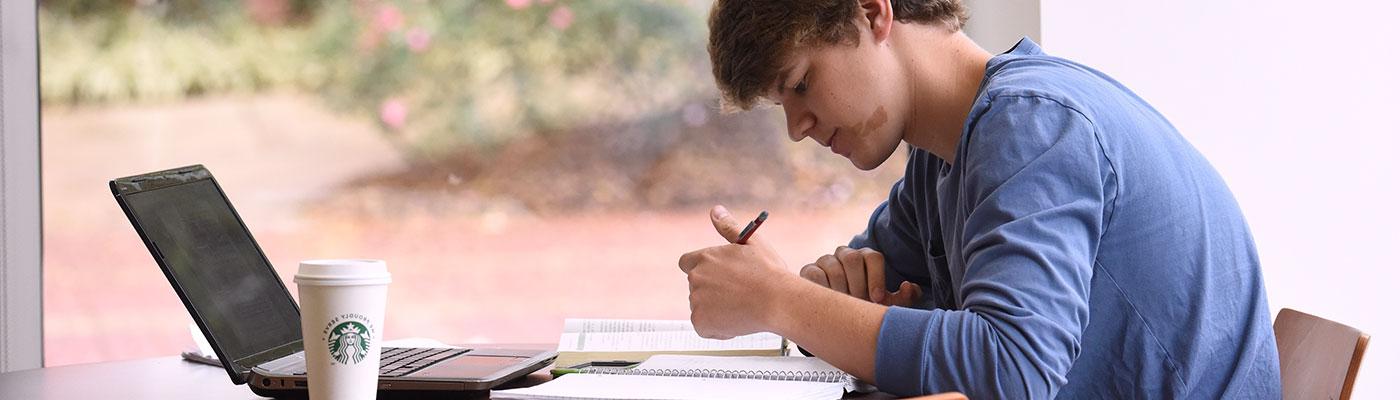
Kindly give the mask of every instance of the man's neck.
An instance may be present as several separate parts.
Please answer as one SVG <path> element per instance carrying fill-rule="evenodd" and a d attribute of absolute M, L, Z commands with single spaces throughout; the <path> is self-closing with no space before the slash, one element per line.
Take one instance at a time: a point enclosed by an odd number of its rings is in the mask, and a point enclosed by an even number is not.
<path fill-rule="evenodd" d="M 894 43 L 904 55 L 906 78 L 909 84 L 909 111 L 903 134 L 904 140 L 914 146 L 929 152 L 950 163 L 954 162 L 962 130 L 984 76 L 986 65 L 992 56 L 961 32 L 950 33 L 922 24 L 895 24 L 903 35 L 891 35 L 905 39 Z"/>

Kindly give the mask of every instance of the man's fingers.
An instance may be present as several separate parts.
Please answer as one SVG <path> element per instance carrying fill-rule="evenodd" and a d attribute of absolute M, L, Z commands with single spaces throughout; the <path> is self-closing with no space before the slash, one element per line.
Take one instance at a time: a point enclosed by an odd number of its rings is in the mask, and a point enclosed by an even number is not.
<path fill-rule="evenodd" d="M 691 269 L 693 269 L 699 262 L 702 256 L 700 251 L 694 251 L 683 254 L 678 261 L 678 266 L 684 273 L 689 274 Z"/>
<path fill-rule="evenodd" d="M 864 248 L 857 251 L 864 260 L 866 268 L 867 288 L 871 301 L 878 303 L 882 302 L 886 293 L 885 280 L 885 268 L 883 255 L 877 251 L 869 248 Z"/>
<path fill-rule="evenodd" d="M 910 282 L 910 287 L 912 292 L 909 299 L 911 305 L 921 300 L 923 294 L 921 286 L 911 283 Z"/>
<path fill-rule="evenodd" d="M 739 237 L 746 224 L 735 219 L 729 211 L 722 205 L 717 205 L 710 210 L 710 216 L 713 224 L 717 232 L 728 242 L 732 243 L 736 241 Z"/>
<path fill-rule="evenodd" d="M 825 273 L 822 269 L 815 264 L 809 264 L 803 267 L 802 267 L 799 274 L 803 278 L 825 287 L 830 287 L 829 282 Z"/>
<path fill-rule="evenodd" d="M 825 274 L 827 278 L 829 287 L 839 292 L 845 293 L 849 293 L 849 288 L 844 269 L 838 259 L 832 255 L 825 255 L 818 258 L 815 263 Z"/>
<path fill-rule="evenodd" d="M 908 281 L 903 281 L 896 292 L 890 295 L 890 305 L 895 305 L 907 307 L 916 303 L 922 296 L 922 289 L 917 285 Z"/>
<path fill-rule="evenodd" d="M 855 297 L 864 300 L 869 300 L 869 292 L 866 280 L 867 279 L 866 272 L 867 267 L 863 257 L 857 251 L 845 246 L 840 246 L 835 250 L 834 254 L 843 267 L 844 273 L 848 286 L 845 291 Z"/>

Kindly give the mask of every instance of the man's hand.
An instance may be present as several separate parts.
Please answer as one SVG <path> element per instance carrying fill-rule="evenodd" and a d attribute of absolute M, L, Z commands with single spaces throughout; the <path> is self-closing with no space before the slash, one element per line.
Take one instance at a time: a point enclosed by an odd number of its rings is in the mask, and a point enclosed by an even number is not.
<path fill-rule="evenodd" d="M 777 293 L 783 285 L 806 284 L 786 271 L 785 263 L 760 235 L 754 233 L 745 245 L 729 244 L 698 250 L 682 255 L 679 260 L 679 268 L 688 275 L 690 294 L 691 320 L 699 336 L 715 339 L 726 339 L 741 335 L 772 330 L 772 320 L 780 297 Z M 735 219 L 723 206 L 715 206 L 710 214 L 714 227 L 727 242 L 734 243 L 746 223 Z"/>
<path fill-rule="evenodd" d="M 818 258 L 814 263 L 804 266 L 800 272 L 801 277 L 818 284 L 857 298 L 888 306 L 892 305 L 911 307 L 922 295 L 921 287 L 911 282 L 904 280 L 896 292 L 892 293 L 885 289 L 885 262 L 882 254 L 870 248 L 854 249 L 841 245 L 833 253 Z"/>

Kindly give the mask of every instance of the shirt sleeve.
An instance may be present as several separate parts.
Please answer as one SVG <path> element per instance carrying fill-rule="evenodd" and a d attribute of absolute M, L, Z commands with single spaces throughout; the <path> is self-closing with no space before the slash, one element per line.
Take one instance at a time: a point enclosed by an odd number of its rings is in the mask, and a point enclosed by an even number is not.
<path fill-rule="evenodd" d="M 926 310 L 891 307 L 884 316 L 877 347 L 876 383 L 885 391 L 903 395 L 958 390 L 974 398 L 1054 398 L 1080 351 L 1080 339 L 1087 326 L 1090 279 L 1105 218 L 1107 164 L 1090 121 L 1076 111 L 1048 98 L 1029 96 L 1010 96 L 994 98 L 984 114 L 979 115 L 954 167 L 961 170 L 960 192 L 951 206 L 968 210 L 962 234 L 956 240 L 966 273 L 957 283 L 959 308 Z"/>

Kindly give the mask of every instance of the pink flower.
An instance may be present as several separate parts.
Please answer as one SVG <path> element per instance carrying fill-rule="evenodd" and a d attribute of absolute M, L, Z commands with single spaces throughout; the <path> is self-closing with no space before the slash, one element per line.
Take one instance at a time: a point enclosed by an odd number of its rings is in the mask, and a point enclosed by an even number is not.
<path fill-rule="evenodd" d="M 505 0 L 505 3 L 511 8 L 517 10 L 523 9 L 529 7 L 531 4 L 531 0 Z"/>
<path fill-rule="evenodd" d="M 549 16 L 549 21 L 552 26 L 559 30 L 564 30 L 571 26 L 574 19 L 574 15 L 570 8 L 564 5 L 560 5 L 551 12 Z"/>
<path fill-rule="evenodd" d="M 381 32 L 396 31 L 402 27 L 403 21 L 403 14 L 399 9 L 391 4 L 382 4 L 377 10 L 375 17 L 375 23 L 374 28 Z"/>
<path fill-rule="evenodd" d="M 416 53 L 420 53 L 427 49 L 427 48 L 431 42 L 431 33 L 422 28 L 416 27 L 409 30 L 405 35 L 405 40 L 410 50 Z"/>
<path fill-rule="evenodd" d="M 394 97 L 385 100 L 381 103 L 379 116 L 382 123 L 394 130 L 402 129 L 405 125 L 408 114 L 408 106 L 402 98 Z"/>

